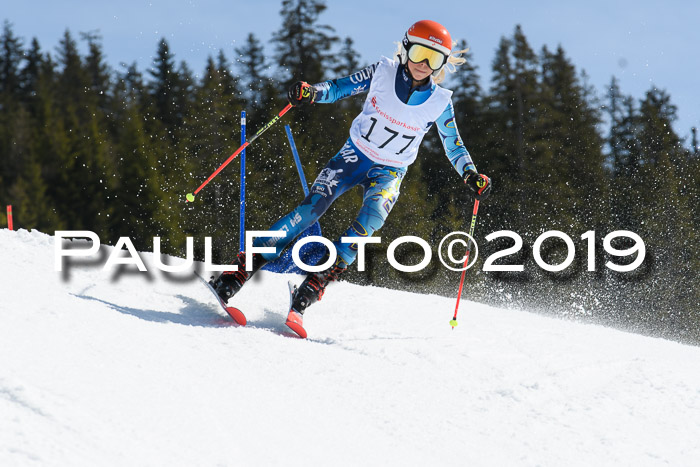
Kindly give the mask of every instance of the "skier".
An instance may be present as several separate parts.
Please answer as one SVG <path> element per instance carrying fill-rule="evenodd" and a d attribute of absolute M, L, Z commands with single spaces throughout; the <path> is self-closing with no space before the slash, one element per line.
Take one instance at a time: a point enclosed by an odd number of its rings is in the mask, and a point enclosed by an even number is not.
<path fill-rule="evenodd" d="M 288 232 L 285 238 L 256 239 L 254 246 L 276 246 L 276 254 L 252 254 L 252 271 L 246 271 L 246 256 L 241 251 L 234 262 L 239 270 L 223 272 L 211 285 L 225 302 L 238 292 L 247 280 L 267 262 L 276 259 L 295 238 L 317 220 L 341 194 L 359 184 L 364 188 L 363 204 L 357 217 L 343 236 L 348 237 L 369 237 L 381 228 L 399 195 L 399 187 L 409 165 L 415 160 L 422 138 L 434 124 L 437 128 L 447 157 L 464 180 L 472 195 L 478 199 L 485 199 L 491 191 L 491 181 L 487 176 L 479 174 L 458 133 L 450 91 L 437 85 L 444 79 L 446 69 L 452 72 L 467 60 L 459 56 L 465 51 L 452 52 L 452 40 L 447 30 L 436 21 L 422 20 L 410 26 L 400 43 L 395 60 L 383 57 L 376 63 L 347 77 L 310 85 L 302 81 L 294 83 L 288 91 L 288 100 L 293 105 L 329 103 L 360 93 L 368 93 L 362 112 L 352 122 L 350 136 L 344 145 L 319 174 L 308 195 L 300 205 L 269 228 Z M 334 244 L 337 251 L 337 260 L 322 272 L 309 273 L 299 287 L 294 290 L 287 325 L 305 338 L 302 316 L 307 307 L 321 298 L 329 282 L 337 280 L 357 256 L 357 244 L 342 243 L 338 239 Z M 329 263 L 328 253 L 318 264 Z"/>

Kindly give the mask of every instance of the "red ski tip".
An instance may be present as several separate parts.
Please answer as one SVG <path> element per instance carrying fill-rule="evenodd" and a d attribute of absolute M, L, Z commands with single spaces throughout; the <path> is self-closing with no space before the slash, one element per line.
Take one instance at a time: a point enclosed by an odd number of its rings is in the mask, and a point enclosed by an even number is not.
<path fill-rule="evenodd" d="M 238 309 L 234 307 L 225 307 L 226 311 L 234 321 L 238 324 L 242 326 L 246 326 L 247 322 L 245 315 Z"/>
<path fill-rule="evenodd" d="M 303 326 L 303 319 L 302 315 L 292 310 L 288 314 L 286 325 L 302 338 L 307 338 L 307 334 Z"/>

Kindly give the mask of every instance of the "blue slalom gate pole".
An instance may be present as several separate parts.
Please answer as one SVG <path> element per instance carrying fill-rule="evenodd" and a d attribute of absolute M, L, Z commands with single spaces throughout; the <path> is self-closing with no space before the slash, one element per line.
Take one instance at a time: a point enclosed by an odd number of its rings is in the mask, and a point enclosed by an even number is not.
<path fill-rule="evenodd" d="M 263 269 L 274 272 L 303 274 L 304 272 L 294 264 L 291 254 L 292 248 L 288 248 L 280 257 L 264 266 Z M 300 256 L 306 264 L 315 264 L 322 258 L 325 253 L 325 247 L 317 243 L 304 245 L 301 249 Z M 285 128 L 295 163 L 305 196 L 308 196 L 309 190 L 301 162 L 289 125 L 286 125 Z M 299 238 L 310 236 L 320 236 L 321 232 L 320 223 L 317 221 L 300 234 Z"/>
<path fill-rule="evenodd" d="M 246 174 L 245 167 L 246 169 L 245 148 L 240 153 L 241 166 L 240 177 L 241 181 L 240 187 L 239 222 L 240 226 L 239 235 L 239 251 L 244 251 L 245 243 L 245 207 L 246 189 L 245 182 Z M 297 169 L 302 185 L 305 196 L 309 194 L 309 190 L 301 162 L 289 125 L 286 125 L 285 128 Z M 241 144 L 246 144 L 246 111 L 241 111 Z M 309 230 L 315 234 L 320 235 L 320 227 L 317 221 Z"/>
<path fill-rule="evenodd" d="M 291 130 L 289 125 L 285 125 L 285 128 L 290 145 L 295 162 L 301 182 L 304 192 L 305 196 L 309 194 L 309 190 L 298 152 L 293 138 Z"/>
<path fill-rule="evenodd" d="M 240 194 L 239 217 L 240 221 L 239 238 L 239 251 L 244 251 L 245 241 L 245 183 L 246 167 L 245 150 L 244 148 L 240 154 L 241 165 L 240 172 Z M 246 111 L 241 111 L 241 145 L 246 144 Z"/>

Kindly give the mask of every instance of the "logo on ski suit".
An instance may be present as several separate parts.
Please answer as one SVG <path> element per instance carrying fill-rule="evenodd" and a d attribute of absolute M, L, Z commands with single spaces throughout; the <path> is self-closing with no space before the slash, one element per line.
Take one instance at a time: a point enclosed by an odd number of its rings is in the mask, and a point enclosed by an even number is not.
<path fill-rule="evenodd" d="M 320 194 L 323 196 L 333 195 L 333 188 L 337 186 L 340 182 L 336 178 L 337 175 L 343 172 L 343 169 L 336 169 L 324 168 L 316 179 L 312 188 L 313 192 Z"/>

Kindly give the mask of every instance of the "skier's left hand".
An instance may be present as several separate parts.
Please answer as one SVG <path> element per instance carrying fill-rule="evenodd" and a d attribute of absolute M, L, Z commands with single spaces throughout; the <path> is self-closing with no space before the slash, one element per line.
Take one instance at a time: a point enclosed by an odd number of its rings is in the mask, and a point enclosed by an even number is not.
<path fill-rule="evenodd" d="M 298 81 L 291 86 L 288 91 L 288 101 L 294 106 L 301 104 L 313 104 L 316 98 L 317 92 L 311 85 L 303 81 Z"/>
<path fill-rule="evenodd" d="M 463 178 L 465 183 L 472 193 L 473 196 L 478 200 L 485 200 L 489 196 L 492 186 L 490 178 L 485 175 L 480 174 L 471 168 L 465 171 Z"/>

